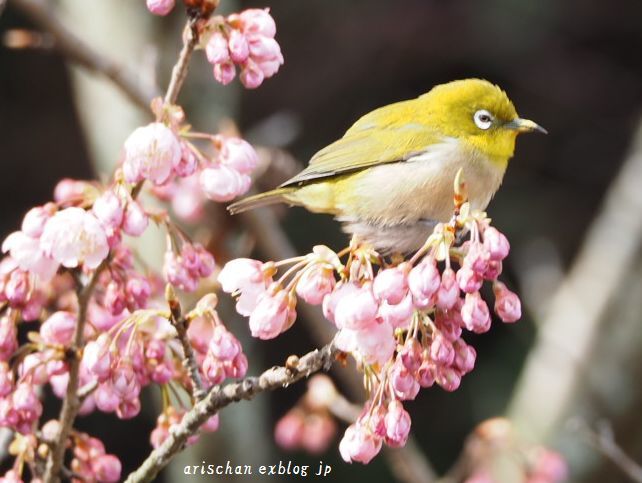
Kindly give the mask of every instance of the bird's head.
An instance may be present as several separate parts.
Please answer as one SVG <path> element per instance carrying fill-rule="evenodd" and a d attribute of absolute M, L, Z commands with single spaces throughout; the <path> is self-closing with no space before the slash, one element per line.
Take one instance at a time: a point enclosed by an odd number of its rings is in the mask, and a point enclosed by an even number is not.
<path fill-rule="evenodd" d="M 505 167 L 508 160 L 513 155 L 516 136 L 520 133 L 536 131 L 546 133 L 546 130 L 534 122 L 519 117 L 513 104 L 503 90 L 488 81 L 479 79 L 465 79 L 451 82 L 437 86 L 420 98 L 425 104 L 425 110 L 429 123 L 437 128 L 442 133 L 459 139 L 485 154 L 493 161 Z"/>

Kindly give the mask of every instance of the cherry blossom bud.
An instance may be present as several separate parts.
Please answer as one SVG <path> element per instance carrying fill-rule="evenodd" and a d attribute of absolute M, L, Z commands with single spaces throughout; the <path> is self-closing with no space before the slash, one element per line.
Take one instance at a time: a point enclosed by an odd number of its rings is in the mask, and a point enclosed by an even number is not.
<path fill-rule="evenodd" d="M 127 301 L 130 311 L 137 309 L 146 307 L 147 303 L 152 291 L 152 288 L 148 280 L 142 277 L 133 277 L 126 281 L 125 292 L 127 297 Z"/>
<path fill-rule="evenodd" d="M 222 269 L 218 276 L 218 280 L 224 292 L 232 293 L 238 290 L 243 290 L 246 286 L 264 281 L 264 273 L 263 271 L 264 265 L 261 261 L 245 258 L 237 258 L 226 263 Z"/>
<path fill-rule="evenodd" d="M 488 252 L 491 260 L 500 261 L 504 259 L 508 254 L 510 250 L 510 245 L 506 237 L 494 227 L 487 227 L 483 233 L 483 241 L 484 247 Z"/>
<path fill-rule="evenodd" d="M 417 378 L 420 386 L 426 388 L 430 387 L 434 384 L 435 380 L 435 376 L 436 368 L 433 362 L 426 359 L 424 359 L 422 363 L 417 372 Z"/>
<path fill-rule="evenodd" d="M 133 399 L 127 400 L 121 402 L 116 410 L 116 414 L 118 418 L 123 419 L 130 419 L 137 416 L 140 412 L 141 406 L 140 401 L 137 397 Z"/>
<path fill-rule="evenodd" d="M 2 361 L 0 364 L 0 399 L 5 397 L 12 392 L 13 388 L 13 374 L 7 362 Z"/>
<path fill-rule="evenodd" d="M 411 423 L 411 419 L 409 414 L 403 407 L 402 403 L 396 400 L 392 400 L 388 405 L 387 413 L 385 417 L 386 439 L 387 444 L 392 447 L 401 447 L 405 445 L 410 431 Z"/>
<path fill-rule="evenodd" d="M 387 268 L 379 272 L 374 280 L 373 287 L 373 291 L 376 298 L 380 301 L 386 301 L 388 304 L 395 305 L 401 302 L 405 296 L 408 290 L 408 286 L 407 273 L 404 267 Z"/>
<path fill-rule="evenodd" d="M 44 206 L 34 207 L 26 213 L 22 223 L 21 230 L 28 236 L 34 238 L 39 238 L 43 231 L 45 225 L 47 221 L 55 211 L 55 206 L 51 207 L 47 205 Z"/>
<path fill-rule="evenodd" d="M 413 400 L 417 395 L 420 388 L 419 384 L 411 372 L 406 369 L 398 360 L 393 366 L 390 372 L 390 380 L 396 396 L 402 400 Z"/>
<path fill-rule="evenodd" d="M 228 41 L 229 54 L 233 62 L 237 63 L 241 63 L 245 62 L 248 58 L 249 54 L 249 45 L 246 36 L 239 30 L 234 29 L 230 31 Z"/>
<path fill-rule="evenodd" d="M 493 290 L 495 297 L 495 303 L 494 310 L 503 322 L 510 323 L 517 321 L 521 318 L 521 303 L 519 297 L 513 292 L 508 289 L 503 283 L 496 281 L 493 285 Z"/>
<path fill-rule="evenodd" d="M 435 379 L 438 384 L 445 390 L 449 392 L 456 391 L 454 390 L 458 389 L 461 383 L 461 375 L 454 369 L 449 367 L 441 366 L 437 366 L 435 374 Z"/>
<path fill-rule="evenodd" d="M 433 338 L 430 348 L 430 357 L 437 365 L 448 366 L 453 363 L 455 356 L 455 351 L 451 342 L 441 334 L 436 334 Z"/>
<path fill-rule="evenodd" d="M 123 287 L 117 282 L 112 280 L 107 286 L 103 298 L 103 306 L 113 315 L 119 315 L 126 309 L 126 295 L 123 290 Z"/>
<path fill-rule="evenodd" d="M 91 467 L 97 481 L 104 483 L 114 483 L 120 480 L 121 470 L 122 469 L 120 461 L 115 455 L 109 454 L 103 454 L 94 459 L 91 460 Z M 148 0 L 148 4 L 151 2 Z"/>
<path fill-rule="evenodd" d="M 227 40 L 221 32 L 215 32 L 210 38 L 206 46 L 205 50 L 208 61 L 212 64 L 216 64 L 228 61 L 230 57 Z"/>
<path fill-rule="evenodd" d="M 249 89 L 253 89 L 259 87 L 262 83 L 265 77 L 264 73 L 259 66 L 259 65 L 249 58 L 245 63 L 241 71 L 240 76 L 240 81 L 245 87 Z"/>
<path fill-rule="evenodd" d="M 116 367 L 112 374 L 111 381 L 114 390 L 123 400 L 131 400 L 138 397 L 140 390 L 140 385 L 137 380 L 131 365 L 126 363 L 122 363 L 117 367 Z"/>
<path fill-rule="evenodd" d="M 334 316 L 335 322 L 338 328 L 346 328 L 354 330 L 361 329 L 372 324 L 375 320 L 378 308 L 378 304 L 374 297 L 372 290 L 372 285 L 366 282 L 362 287 L 356 286 L 354 291 L 348 297 L 344 297 L 339 300 L 334 311 Z"/>
<path fill-rule="evenodd" d="M 461 316 L 466 328 L 476 333 L 482 333 L 490 330 L 491 320 L 487 304 L 480 296 L 479 291 L 471 294 L 466 295 L 464 304 L 461 309 Z"/>
<path fill-rule="evenodd" d="M 304 418 L 301 412 L 296 410 L 291 410 L 284 415 L 277 423 L 275 427 L 274 437 L 277 444 L 282 448 L 286 450 L 293 450 L 300 447 L 304 429 Z"/>
<path fill-rule="evenodd" d="M 94 269 L 108 256 L 109 248 L 105 232 L 95 216 L 81 208 L 71 207 L 57 212 L 47 221 L 40 239 L 40 243 L 44 253 L 66 267 L 74 268 L 82 264 L 87 268 Z"/>
<path fill-rule="evenodd" d="M 339 445 L 339 450 L 342 457 L 345 461 L 350 463 L 356 461 L 365 464 L 369 463 L 379 452 L 382 446 L 382 439 L 374 436 L 364 426 L 352 424 L 347 429 Z"/>
<path fill-rule="evenodd" d="M 240 13 L 239 17 L 242 22 L 244 32 L 249 33 L 262 35 L 268 37 L 274 37 L 276 33 L 276 25 L 273 18 L 269 13 L 269 9 L 248 9 Z"/>
<path fill-rule="evenodd" d="M 411 372 L 418 370 L 422 362 L 422 348 L 421 343 L 414 337 L 405 342 L 399 353 L 399 356 L 404 367 Z"/>
<path fill-rule="evenodd" d="M 198 161 L 195 155 L 187 142 L 181 142 L 181 158 L 179 163 L 174 166 L 174 170 L 175 174 L 181 177 L 188 177 L 194 174 L 198 167 Z"/>
<path fill-rule="evenodd" d="M 249 48 L 250 54 L 255 61 L 280 58 L 282 55 L 280 47 L 277 41 L 272 38 L 264 36 L 251 36 L 249 44 Z"/>
<path fill-rule="evenodd" d="M 90 373 L 97 377 L 99 382 L 104 382 L 110 377 L 111 373 L 112 358 L 110 349 L 111 339 L 107 333 L 102 333 L 96 340 L 88 342 L 85 347 L 83 353 L 83 357 L 81 363 Z"/>
<path fill-rule="evenodd" d="M 217 166 L 212 166 L 201 171 L 199 178 L 201 188 L 206 196 L 211 200 L 220 202 L 229 201 L 240 195 L 245 193 L 249 188 L 251 181 L 250 177 L 222 164 Z"/>
<path fill-rule="evenodd" d="M 315 264 L 304 271 L 296 286 L 297 295 L 309 303 L 315 305 L 322 303 L 324 297 L 333 291 L 336 281 L 335 281 L 333 269 L 327 265 L 323 264 Z"/>
<path fill-rule="evenodd" d="M 474 367 L 476 359 L 476 352 L 474 348 L 466 344 L 463 340 L 460 339 L 453 342 L 455 352 L 455 356 L 453 365 L 460 373 L 465 374 L 471 371 Z"/>
<path fill-rule="evenodd" d="M 480 289 L 483 283 L 483 277 L 481 273 L 475 271 L 467 265 L 463 265 L 457 272 L 456 277 L 459 287 L 463 291 L 467 293 L 471 293 L 476 292 Z"/>
<path fill-rule="evenodd" d="M 438 308 L 446 310 L 447 309 L 451 309 L 455 304 L 459 297 L 460 291 L 455 272 L 448 266 L 443 272 L 441 278 L 440 286 L 437 293 L 436 304 Z"/>
<path fill-rule="evenodd" d="M 40 334 L 43 340 L 47 343 L 52 344 L 69 345 L 71 342 L 76 324 L 76 316 L 69 312 L 59 311 L 52 314 L 40 327 Z"/>
<path fill-rule="evenodd" d="M 141 206 L 137 201 L 132 200 L 127 204 L 124 217 L 123 230 L 128 235 L 136 237 L 140 236 L 147 228 L 149 221 L 147 215 Z"/>
<path fill-rule="evenodd" d="M 363 330 L 350 331 L 354 332 L 355 350 L 359 353 L 366 363 L 372 364 L 376 363 L 383 364 L 393 356 L 396 345 L 392 326 L 385 322 L 371 324 L 363 328 Z M 341 331 L 349 331 L 349 328 Z"/>
<path fill-rule="evenodd" d="M 416 306 L 422 308 L 428 307 L 432 302 L 433 298 L 440 286 L 440 276 L 434 260 L 430 257 L 426 257 L 409 272 L 408 283 Z"/>
<path fill-rule="evenodd" d="M 490 253 L 486 250 L 485 246 L 479 243 L 471 243 L 467 254 L 464 258 L 463 264 L 481 276 L 487 270 L 490 259 Z"/>
<path fill-rule="evenodd" d="M 252 145 L 242 139 L 234 137 L 226 137 L 223 141 L 220 153 L 220 162 L 242 174 L 250 174 L 256 167 L 259 161 L 258 155 Z"/>
<path fill-rule="evenodd" d="M 236 74 L 236 66 L 230 61 L 225 62 L 214 64 L 213 71 L 213 75 L 215 79 L 221 84 L 226 85 L 230 83 L 234 78 Z"/>
<path fill-rule="evenodd" d="M 378 317 L 389 324 L 394 328 L 407 328 L 411 321 L 415 309 L 412 298 L 412 296 L 409 292 L 402 300 L 401 302 L 395 305 L 391 305 L 386 302 L 380 304 L 378 312 Z"/>
<path fill-rule="evenodd" d="M 543 448 L 539 448 L 536 460 L 533 465 L 532 474 L 529 479 L 528 482 L 555 483 L 568 480 L 568 465 L 562 456 L 558 453 Z"/>
<path fill-rule="evenodd" d="M 152 14 L 162 16 L 169 14 L 175 5 L 175 0 L 146 0 L 146 4 L 148 9 Z"/>
<path fill-rule="evenodd" d="M 0 316 L 0 360 L 6 361 L 10 359 L 13 354 L 18 347 L 16 326 L 9 315 Z"/>
<path fill-rule="evenodd" d="M 233 360 L 241 351 L 241 345 L 231 332 L 230 332 L 221 325 L 218 325 L 214 328 L 212 337 L 209 343 L 209 350 L 218 360 Z"/>
<path fill-rule="evenodd" d="M 274 338 L 291 326 L 293 319 L 294 311 L 290 308 L 291 300 L 288 294 L 285 290 L 279 290 L 275 293 L 265 292 L 259 296 L 257 306 L 250 315 L 249 324 L 252 336 L 265 340 Z"/>
<path fill-rule="evenodd" d="M 123 173 L 127 182 L 134 183 L 147 179 L 156 184 L 162 184 L 168 180 L 174 166 L 178 165 L 182 156 L 181 146 L 175 134 L 168 127 L 161 123 L 155 122 L 143 127 L 138 128 L 125 140 L 124 149 Z"/>
<path fill-rule="evenodd" d="M 357 285 L 352 283 L 341 283 L 336 285 L 334 291 L 324 297 L 322 307 L 324 316 L 331 322 L 336 324 L 335 315 L 336 308 L 339 302 L 345 298 L 348 298 L 357 292 Z"/>
<path fill-rule="evenodd" d="M 60 264 L 48 255 L 44 253 L 41 247 L 40 240 L 26 236 L 21 230 L 10 234 L 3 242 L 2 247 L 2 252 L 10 252 L 11 258 L 17 263 L 20 268 L 29 272 L 37 276 L 43 281 L 48 281 L 54 276 Z"/>
<path fill-rule="evenodd" d="M 30 295 L 31 285 L 28 273 L 17 268 L 16 270 L 12 271 L 7 280 L 4 289 L 4 295 L 9 303 L 13 307 L 20 307 L 25 305 L 28 301 L 29 295 Z"/>

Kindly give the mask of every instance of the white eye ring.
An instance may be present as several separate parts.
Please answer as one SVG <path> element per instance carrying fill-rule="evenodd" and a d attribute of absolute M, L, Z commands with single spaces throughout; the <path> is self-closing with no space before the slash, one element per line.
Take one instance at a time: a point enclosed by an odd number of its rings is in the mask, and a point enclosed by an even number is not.
<path fill-rule="evenodd" d="M 475 112 L 473 118 L 475 123 L 477 127 L 483 130 L 489 129 L 492 125 L 494 119 L 491 113 L 486 110 L 482 109 Z"/>

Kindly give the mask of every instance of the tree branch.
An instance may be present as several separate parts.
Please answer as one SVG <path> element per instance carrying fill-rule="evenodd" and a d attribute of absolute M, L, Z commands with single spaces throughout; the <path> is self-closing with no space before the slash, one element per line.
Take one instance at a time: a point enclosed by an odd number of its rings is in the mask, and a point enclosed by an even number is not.
<path fill-rule="evenodd" d="M 259 393 L 286 387 L 320 370 L 325 370 L 329 369 L 338 350 L 332 342 L 319 350 L 312 351 L 301 357 L 296 368 L 278 366 L 267 370 L 257 377 L 249 377 L 241 381 L 212 388 L 206 396 L 185 414 L 180 424 L 173 428 L 164 443 L 153 451 L 137 470 L 129 475 L 125 482 L 129 483 L 150 482 L 165 467 L 174 456 L 182 450 L 188 437 L 195 433 L 206 420 L 221 409 L 234 402 L 251 399 Z"/>
<path fill-rule="evenodd" d="M 151 100 L 159 95 L 157 87 L 142 86 L 138 78 L 129 70 L 122 65 L 106 57 L 88 45 L 69 30 L 56 16 L 51 2 L 39 0 L 10 0 L 12 4 L 24 14 L 39 28 L 51 35 L 55 43 L 54 48 L 66 57 L 93 72 L 103 75 L 113 82 L 132 102 L 145 110 L 149 110 Z"/>

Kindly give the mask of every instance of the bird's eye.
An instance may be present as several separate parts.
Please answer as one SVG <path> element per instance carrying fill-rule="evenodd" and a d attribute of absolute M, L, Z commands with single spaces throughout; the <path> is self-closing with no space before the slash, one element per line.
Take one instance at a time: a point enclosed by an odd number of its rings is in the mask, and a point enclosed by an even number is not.
<path fill-rule="evenodd" d="M 483 130 L 486 130 L 490 128 L 493 122 L 493 116 L 486 110 L 481 109 L 475 112 L 473 118 L 475 123 L 477 127 Z"/>

